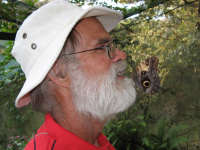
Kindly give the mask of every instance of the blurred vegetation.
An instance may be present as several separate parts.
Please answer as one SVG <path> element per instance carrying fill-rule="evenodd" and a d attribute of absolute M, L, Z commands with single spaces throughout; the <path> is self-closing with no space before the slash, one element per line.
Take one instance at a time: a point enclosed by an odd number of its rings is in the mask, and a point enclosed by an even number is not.
<path fill-rule="evenodd" d="M 149 56 L 157 56 L 159 59 L 159 74 L 161 78 L 161 88 L 160 92 L 153 95 L 148 95 L 139 92 L 137 99 L 136 104 L 127 111 L 118 115 L 118 116 L 106 125 L 104 132 L 117 150 L 196 150 L 200 149 L 200 114 L 200 39 L 200 4 L 199 0 L 121 0 L 113 0 L 113 3 L 122 3 L 127 5 L 121 7 L 112 5 L 107 2 L 100 2 L 96 0 L 87 0 L 88 5 L 98 5 L 105 6 L 120 11 L 125 15 L 124 19 L 111 33 L 115 42 L 120 48 L 126 52 L 135 65 L 129 64 L 128 72 L 134 72 L 134 67 Z M 0 3 L 0 110 L 0 149 L 15 150 L 22 150 L 25 144 L 40 125 L 42 121 L 43 115 L 33 112 L 29 106 L 19 110 L 14 107 L 14 101 L 25 79 L 24 74 L 15 60 L 10 54 L 17 29 L 26 17 L 33 11 L 45 3 L 45 1 L 39 2 L 36 0 L 25 0 L 21 1 L 15 0 L 2 0 Z M 83 0 L 70 0 L 80 6 L 84 5 L 87 2 Z M 128 7 L 132 3 L 140 3 L 140 5 Z"/>

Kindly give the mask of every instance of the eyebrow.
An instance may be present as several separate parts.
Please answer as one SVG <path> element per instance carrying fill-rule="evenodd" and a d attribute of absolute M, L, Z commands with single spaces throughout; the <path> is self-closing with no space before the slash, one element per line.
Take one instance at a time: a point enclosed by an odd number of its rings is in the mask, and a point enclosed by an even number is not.
<path fill-rule="evenodd" d="M 97 44 L 104 44 L 112 41 L 112 39 L 110 38 L 101 38 L 103 39 L 98 39 L 96 43 Z"/>

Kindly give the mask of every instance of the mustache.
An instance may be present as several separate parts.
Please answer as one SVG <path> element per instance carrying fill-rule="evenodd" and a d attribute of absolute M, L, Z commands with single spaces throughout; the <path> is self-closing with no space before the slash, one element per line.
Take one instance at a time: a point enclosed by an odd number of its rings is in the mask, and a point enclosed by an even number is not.
<path fill-rule="evenodd" d="M 113 68 L 117 75 L 120 74 L 118 75 L 123 75 L 126 71 L 127 66 L 127 62 L 124 60 L 120 60 L 122 61 L 119 61 L 113 64 Z"/>

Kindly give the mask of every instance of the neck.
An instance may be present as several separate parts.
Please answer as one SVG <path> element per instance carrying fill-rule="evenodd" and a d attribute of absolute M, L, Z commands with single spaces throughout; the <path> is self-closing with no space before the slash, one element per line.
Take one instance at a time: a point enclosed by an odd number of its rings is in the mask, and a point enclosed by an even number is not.
<path fill-rule="evenodd" d="M 76 111 L 75 107 L 74 107 L 73 103 L 69 103 L 69 100 L 67 100 L 68 104 L 62 105 L 58 109 L 58 107 L 54 109 L 52 115 L 55 121 L 64 128 L 73 133 L 77 136 L 90 143 L 94 145 L 98 146 L 98 144 L 97 140 L 99 136 L 102 132 L 105 122 L 103 121 L 99 121 L 99 120 L 88 115 L 84 115 Z M 62 107 L 63 106 L 65 107 Z"/>

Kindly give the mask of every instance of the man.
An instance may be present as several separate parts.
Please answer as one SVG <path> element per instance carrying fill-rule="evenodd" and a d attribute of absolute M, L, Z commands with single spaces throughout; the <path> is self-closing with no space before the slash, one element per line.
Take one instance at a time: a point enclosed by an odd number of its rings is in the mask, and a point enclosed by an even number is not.
<path fill-rule="evenodd" d="M 106 8 L 96 8 L 82 9 L 63 0 L 57 0 L 43 6 L 29 16 L 24 22 L 18 31 L 12 53 L 20 64 L 26 76 L 26 81 L 16 100 L 16 107 L 22 107 L 31 103 L 34 109 L 46 113 L 45 121 L 31 141 L 26 145 L 25 150 L 105 150 L 114 150 L 113 146 L 108 142 L 106 138 L 102 133 L 103 128 L 106 122 L 116 114 L 127 109 L 135 100 L 136 95 L 133 81 L 123 76 L 126 66 L 126 54 L 115 47 L 108 32 L 119 22 L 122 16 L 118 13 Z"/>

